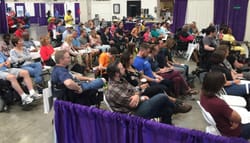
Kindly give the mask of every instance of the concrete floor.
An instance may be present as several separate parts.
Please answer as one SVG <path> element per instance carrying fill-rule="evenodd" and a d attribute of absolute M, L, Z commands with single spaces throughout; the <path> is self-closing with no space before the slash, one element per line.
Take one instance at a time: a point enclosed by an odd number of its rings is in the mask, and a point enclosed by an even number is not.
<path fill-rule="evenodd" d="M 30 111 L 23 111 L 21 107 L 17 105 L 11 107 L 10 113 L 0 113 L 0 143 L 52 143 L 53 141 L 52 127 L 53 111 L 48 114 L 43 114 L 43 107 L 42 103 L 35 107 Z M 199 98 L 199 95 L 194 95 L 195 100 L 184 100 L 193 106 L 193 109 L 189 113 L 183 114 L 178 114 L 173 116 L 173 122 L 175 126 L 204 131 L 207 124 L 206 123 L 203 118 L 199 108 L 196 102 Z M 40 27 L 34 26 L 30 28 L 31 37 L 38 40 L 41 35 L 45 35 L 47 32 L 46 27 Z M 196 77 L 195 84 L 196 89 L 200 89 L 200 82 Z M 187 62 L 190 66 L 190 71 L 195 68 L 194 63 L 192 62 Z M 105 108 L 105 105 L 101 106 Z"/>

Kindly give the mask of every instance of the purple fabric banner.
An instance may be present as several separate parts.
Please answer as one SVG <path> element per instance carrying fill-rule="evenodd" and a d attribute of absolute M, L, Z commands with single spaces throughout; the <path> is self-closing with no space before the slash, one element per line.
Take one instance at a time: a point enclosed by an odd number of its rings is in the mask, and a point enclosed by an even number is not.
<path fill-rule="evenodd" d="M 55 3 L 53 4 L 54 10 L 54 16 L 57 10 L 58 11 L 59 17 L 63 18 L 65 14 L 64 3 Z"/>
<path fill-rule="evenodd" d="M 214 24 L 227 24 L 228 20 L 228 14 L 229 10 L 228 12 L 229 9 L 228 8 L 229 4 L 229 0 L 214 0 Z"/>
<path fill-rule="evenodd" d="M 232 29 L 233 34 L 238 41 L 243 41 L 244 39 L 246 24 L 247 16 L 248 0 L 230 0 L 229 15 L 229 20 L 228 24 Z"/>
<path fill-rule="evenodd" d="M 79 3 L 75 3 L 75 24 L 78 24 L 80 21 L 80 4 Z"/>
<path fill-rule="evenodd" d="M 244 38 L 246 23 L 247 14 L 248 0 L 214 0 L 214 23 L 217 24 L 225 24 L 229 25 L 232 29 L 233 34 L 238 41 L 242 41 Z"/>
<path fill-rule="evenodd" d="M 35 16 L 30 17 L 30 23 L 39 23 L 40 15 L 40 10 L 39 3 L 34 3 L 34 12 Z"/>
<path fill-rule="evenodd" d="M 17 17 L 23 17 L 25 16 L 26 8 L 25 9 L 25 4 L 23 3 L 15 3 L 15 11 L 17 15 Z M 23 7 L 22 10 L 16 8 L 19 6 L 22 6 Z M 20 15 L 21 15 L 22 16 L 20 16 Z"/>
<path fill-rule="evenodd" d="M 182 27 L 185 23 L 186 14 L 187 4 L 187 0 L 175 0 L 174 8 L 173 17 L 173 23 L 171 27 L 172 31 L 173 32 L 174 32 L 178 29 Z"/>
<path fill-rule="evenodd" d="M 0 33 L 8 33 L 8 28 L 6 14 L 6 7 L 5 0 L 1 0 L 0 3 L 0 18 L 1 22 L 0 27 Z"/>
<path fill-rule="evenodd" d="M 40 15 L 39 24 L 42 25 L 47 25 L 48 24 L 46 16 L 46 12 L 45 3 L 40 3 Z"/>
<path fill-rule="evenodd" d="M 34 12 L 35 16 L 30 18 L 30 22 L 33 23 L 37 23 L 41 26 L 42 25 L 47 25 L 47 21 L 46 14 L 45 4 L 43 3 L 34 3 L 34 10 L 35 10 Z"/>
<path fill-rule="evenodd" d="M 247 141 L 243 139 L 237 138 L 229 138 L 221 136 L 216 136 L 199 131 L 181 128 L 168 125 L 144 119 L 134 116 L 101 110 L 93 107 L 88 107 L 80 105 L 62 101 L 57 100 L 54 105 L 55 115 L 55 122 L 56 134 L 58 143 L 185 143 L 242 143 L 247 143 Z"/>

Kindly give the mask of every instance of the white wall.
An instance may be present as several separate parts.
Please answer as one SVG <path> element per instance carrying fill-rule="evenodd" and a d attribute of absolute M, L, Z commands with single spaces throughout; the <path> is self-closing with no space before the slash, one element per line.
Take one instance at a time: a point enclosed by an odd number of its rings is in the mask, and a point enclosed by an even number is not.
<path fill-rule="evenodd" d="M 186 23 L 191 23 L 192 21 L 196 21 L 198 29 L 201 30 L 201 29 L 206 27 L 213 21 L 214 13 L 214 0 L 188 0 L 187 10 L 186 17 Z"/>
<path fill-rule="evenodd" d="M 113 9 L 111 1 L 92 1 L 91 16 L 90 18 L 93 19 L 95 16 L 95 14 L 99 14 L 99 18 L 101 19 L 104 18 L 106 20 L 110 21 L 112 19 Z"/>
<path fill-rule="evenodd" d="M 4 2 L 7 3 L 7 6 L 13 8 L 11 9 L 15 11 L 15 3 L 13 2 Z"/>
<path fill-rule="evenodd" d="M 116 16 L 122 19 L 124 17 L 122 16 L 127 16 L 127 0 L 112 0 L 112 6 L 111 10 L 112 12 L 112 16 Z M 120 14 L 113 14 L 113 4 L 120 4 Z"/>
<path fill-rule="evenodd" d="M 157 0 L 141 0 L 141 8 L 144 9 L 149 9 L 149 15 L 151 15 L 155 18 L 157 18 L 157 13 L 155 13 L 155 7 L 157 7 Z M 157 12 L 158 11 L 161 9 L 157 8 Z"/>
<path fill-rule="evenodd" d="M 106 20 L 112 20 L 112 16 L 117 16 L 118 18 L 122 18 L 122 17 L 127 15 L 127 0 L 112 0 L 108 1 L 92 1 L 91 8 L 91 18 L 94 18 L 95 16 L 95 14 L 99 14 L 99 17 L 100 19 L 103 18 Z M 114 14 L 113 11 L 113 4 L 120 4 L 120 14 Z"/>
<path fill-rule="evenodd" d="M 88 16 L 89 15 L 91 14 L 88 14 L 88 8 L 89 8 L 91 7 L 88 7 L 87 2 L 89 0 L 81 0 L 79 1 L 80 5 L 80 21 L 83 22 L 87 21 L 89 19 Z"/>

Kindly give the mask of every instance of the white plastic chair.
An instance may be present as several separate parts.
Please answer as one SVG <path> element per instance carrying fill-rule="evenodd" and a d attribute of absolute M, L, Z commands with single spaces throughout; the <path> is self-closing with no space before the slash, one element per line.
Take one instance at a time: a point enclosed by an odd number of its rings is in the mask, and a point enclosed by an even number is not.
<path fill-rule="evenodd" d="M 209 125 L 209 126 L 206 127 L 206 132 L 212 134 L 217 135 L 221 135 L 219 131 L 216 126 L 216 123 L 213 118 L 211 114 L 204 109 L 200 103 L 200 101 L 197 101 L 197 103 L 201 109 L 201 112 L 204 118 Z"/>
<path fill-rule="evenodd" d="M 190 60 L 191 56 L 192 55 L 194 50 L 199 48 L 199 44 L 194 42 L 193 40 L 193 42 L 188 44 L 188 48 L 186 52 L 186 57 L 188 62 Z"/>
<path fill-rule="evenodd" d="M 243 124 L 250 123 L 250 113 L 246 108 L 234 106 L 229 106 L 234 110 L 240 115 L 241 119 L 241 123 Z"/>
<path fill-rule="evenodd" d="M 222 90 L 216 95 L 223 100 L 230 106 L 244 107 L 245 108 L 247 104 L 246 100 L 242 97 L 233 95 L 228 95 L 225 90 L 223 87 Z"/>
<path fill-rule="evenodd" d="M 106 99 L 106 95 L 104 93 L 103 98 L 103 100 L 107 107 L 109 111 L 113 112 L 113 111 L 108 102 Z"/>

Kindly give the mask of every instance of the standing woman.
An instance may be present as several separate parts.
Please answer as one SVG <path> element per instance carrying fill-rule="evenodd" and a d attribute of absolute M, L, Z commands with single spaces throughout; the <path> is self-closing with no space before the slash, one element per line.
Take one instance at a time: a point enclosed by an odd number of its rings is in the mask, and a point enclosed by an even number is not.
<path fill-rule="evenodd" d="M 40 50 L 40 54 L 42 62 L 47 66 L 55 66 L 56 63 L 55 62 L 52 58 L 52 56 L 54 53 L 54 49 L 50 43 L 50 38 L 47 36 L 42 36 L 40 39 L 41 46 Z"/>
<path fill-rule="evenodd" d="M 42 84 L 42 75 L 41 77 L 42 70 L 42 66 L 40 62 L 35 62 L 33 61 L 28 49 L 24 48 L 23 44 L 23 40 L 21 38 L 14 36 L 11 41 L 14 47 L 10 52 L 10 54 L 11 62 L 17 65 L 20 65 L 21 68 L 27 70 L 32 77 L 34 77 L 34 82 L 37 84 Z"/>
<path fill-rule="evenodd" d="M 234 137 L 241 137 L 246 139 L 250 139 L 250 124 L 241 124 L 241 118 L 239 114 L 231 108 L 230 107 L 225 101 L 215 95 L 217 94 L 223 87 L 226 82 L 225 76 L 220 72 L 208 72 L 204 78 L 202 86 L 202 91 L 200 96 L 200 100 L 201 104 L 205 110 L 211 114 L 214 119 L 216 123 L 216 126 L 220 132 L 223 136 Z"/>

